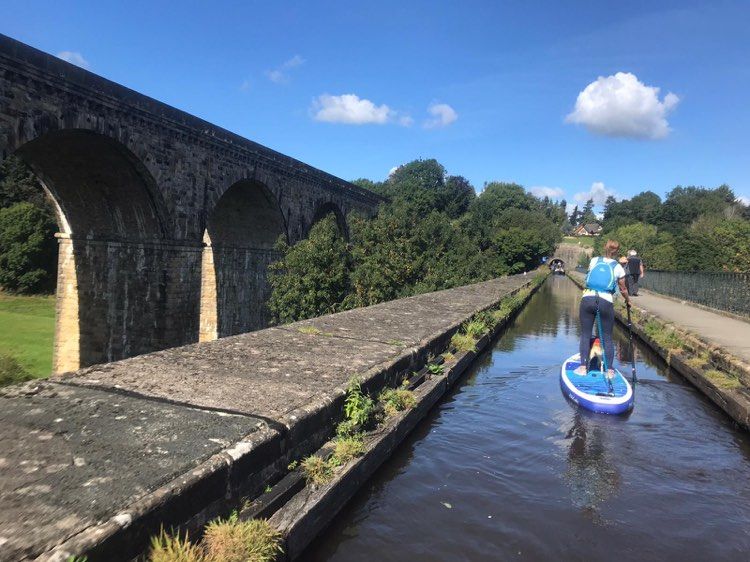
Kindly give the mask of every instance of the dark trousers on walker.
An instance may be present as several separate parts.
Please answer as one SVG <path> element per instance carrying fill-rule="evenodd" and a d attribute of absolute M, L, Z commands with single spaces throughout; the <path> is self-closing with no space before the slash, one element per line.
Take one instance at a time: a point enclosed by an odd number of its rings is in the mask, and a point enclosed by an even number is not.
<path fill-rule="evenodd" d="M 613 368 L 614 354 L 614 345 L 612 337 L 614 324 L 614 308 L 613 304 L 604 299 L 593 296 L 586 296 L 581 299 L 579 310 L 579 314 L 581 329 L 579 350 L 582 363 L 588 365 L 588 361 L 590 350 L 590 340 L 592 335 L 592 331 L 596 321 L 596 308 L 598 299 L 599 312 L 601 320 L 601 328 L 603 333 L 599 335 L 604 347 L 604 352 L 606 363 L 608 368 Z"/>
<path fill-rule="evenodd" d="M 634 296 L 638 296 L 639 282 L 640 274 L 629 274 L 627 277 L 627 283 L 628 293 Z"/>

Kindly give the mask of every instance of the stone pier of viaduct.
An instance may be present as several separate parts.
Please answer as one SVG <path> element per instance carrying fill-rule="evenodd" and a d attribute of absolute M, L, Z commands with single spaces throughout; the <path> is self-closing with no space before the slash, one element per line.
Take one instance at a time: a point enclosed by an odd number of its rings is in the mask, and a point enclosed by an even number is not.
<path fill-rule="evenodd" d="M 343 230 L 348 212 L 372 213 L 381 199 L 373 193 L 11 39 L 0 34 L 0 160 L 14 154 L 29 164 L 54 202 L 59 221 L 59 263 L 54 372 L 62 372 L 179 345 L 250 331 L 267 325 L 267 265 L 276 258 L 273 247 L 280 236 L 293 243 L 305 237 L 314 221 L 333 211 Z"/>

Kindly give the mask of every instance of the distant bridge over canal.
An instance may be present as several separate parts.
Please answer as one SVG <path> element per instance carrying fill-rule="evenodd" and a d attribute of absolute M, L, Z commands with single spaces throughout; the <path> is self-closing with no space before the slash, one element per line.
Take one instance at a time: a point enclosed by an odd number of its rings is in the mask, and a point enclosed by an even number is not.
<path fill-rule="evenodd" d="M 345 216 L 352 211 L 372 213 L 381 199 L 373 193 L 0 34 L 0 160 L 15 153 L 31 167 L 55 203 L 60 230 L 56 329 L 53 371 L 62 372 L 202 340 L 250 331 L 267 325 L 267 266 L 276 257 L 272 246 L 281 235 L 291 244 L 305 237 L 314 222 L 333 211 L 342 230 L 346 231 Z"/>

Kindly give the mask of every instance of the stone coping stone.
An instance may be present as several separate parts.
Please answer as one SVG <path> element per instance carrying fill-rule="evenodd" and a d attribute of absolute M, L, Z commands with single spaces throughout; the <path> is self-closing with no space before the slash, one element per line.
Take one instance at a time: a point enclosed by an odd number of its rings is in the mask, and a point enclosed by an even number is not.
<path fill-rule="evenodd" d="M 137 501 L 179 475 L 183 474 L 265 424 L 260 419 L 183 407 L 90 389 L 36 381 L 0 389 L 0 538 L 0 560 L 15 560 L 37 555 L 80 531 L 114 515 L 118 510 Z"/>
<path fill-rule="evenodd" d="M 271 328 L 255 332 L 162 351 L 85 369 L 61 378 L 66 383 L 127 392 L 193 406 L 262 417 L 271 421 L 281 420 L 285 415 L 336 387 L 346 383 L 354 373 L 362 372 L 399 355 L 401 349 L 396 346 L 375 342 L 318 336 L 293 330 Z"/>
<path fill-rule="evenodd" d="M 531 281 L 531 276 L 518 275 L 384 303 L 283 326 L 157 352 L 85 369 L 60 377 L 67 383 L 126 392 L 199 407 L 257 416 L 280 423 L 287 415 L 347 384 L 354 374 L 360 375 L 410 354 L 408 349 L 455 326 L 475 312 L 491 305 L 503 296 Z M 311 327 L 317 328 L 321 333 L 306 333 L 299 331 Z"/>
<path fill-rule="evenodd" d="M 338 337 L 376 341 L 409 348 L 419 344 L 452 324 L 460 323 L 475 312 L 495 303 L 502 297 L 530 280 L 529 276 L 517 275 L 447 290 L 424 294 L 363 308 L 359 308 L 296 323 L 282 328 L 289 330 L 310 327 Z"/>

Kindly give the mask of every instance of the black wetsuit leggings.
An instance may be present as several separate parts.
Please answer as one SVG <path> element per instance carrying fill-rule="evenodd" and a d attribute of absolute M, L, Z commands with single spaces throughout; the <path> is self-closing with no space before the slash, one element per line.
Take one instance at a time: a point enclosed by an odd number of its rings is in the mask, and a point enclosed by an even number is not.
<path fill-rule="evenodd" d="M 593 296 L 586 296 L 581 299 L 579 310 L 579 315 L 581 327 L 580 342 L 579 350 L 581 355 L 582 363 L 587 364 L 590 351 L 590 339 L 592 334 L 592 330 L 596 322 L 596 315 L 597 297 Z M 599 297 L 599 310 L 603 335 L 600 335 L 603 341 L 606 364 L 609 369 L 613 368 L 614 352 L 613 332 L 614 322 L 614 308 L 613 304 Z"/>

